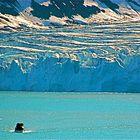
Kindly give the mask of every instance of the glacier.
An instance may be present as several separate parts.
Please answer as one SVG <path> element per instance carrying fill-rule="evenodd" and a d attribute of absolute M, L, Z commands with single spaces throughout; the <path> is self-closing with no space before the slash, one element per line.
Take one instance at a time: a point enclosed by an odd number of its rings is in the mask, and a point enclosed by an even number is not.
<path fill-rule="evenodd" d="M 63 65 L 57 64 L 58 60 L 59 59 L 53 58 L 47 58 L 44 60 L 40 59 L 38 60 L 36 65 L 32 67 L 31 71 L 27 73 L 23 73 L 20 68 L 18 64 L 13 61 L 11 65 L 10 69 L 0 69 L 0 88 L 1 90 L 5 90 L 30 91 L 48 91 L 53 92 L 57 91 L 64 92 L 88 92 L 92 91 L 97 92 L 139 92 L 140 90 L 140 72 L 139 68 L 140 64 L 140 57 L 136 57 L 132 58 L 129 59 L 131 59 L 129 63 L 125 68 L 121 68 L 116 62 L 112 63 L 108 63 L 103 60 L 95 60 L 101 63 L 99 67 L 95 69 L 96 68 L 88 68 L 80 67 L 79 62 L 68 59 L 66 61 Z"/>
<path fill-rule="evenodd" d="M 45 91 L 56 92 L 54 91 L 73 92 L 133 92 L 137 93 L 140 92 L 140 45 L 140 0 L 80 0 L 70 0 L 72 1 L 64 0 L 60 1 L 56 0 L 25 0 L 27 1 L 19 0 L 0 0 L 0 90 L 25 91 Z"/>

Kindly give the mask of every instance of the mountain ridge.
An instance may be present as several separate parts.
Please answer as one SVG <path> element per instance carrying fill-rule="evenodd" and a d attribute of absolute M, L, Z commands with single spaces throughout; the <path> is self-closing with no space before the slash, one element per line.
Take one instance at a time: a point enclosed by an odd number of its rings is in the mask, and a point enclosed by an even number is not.
<path fill-rule="evenodd" d="M 140 1 L 138 0 L 107 0 L 109 1 L 103 0 L 77 0 L 79 1 L 73 0 L 60 0 L 62 1 L 54 0 L 28 0 L 23 2 L 22 0 L 12 0 L 12 2 L 9 0 L 0 0 L 0 28 L 2 28 L 6 26 L 15 28 L 24 25 L 28 27 L 32 27 L 36 28 L 37 27 L 57 25 L 81 24 L 90 24 L 96 22 L 103 22 L 118 21 L 122 22 L 125 21 L 136 20 L 140 20 Z M 16 17 L 17 19 L 19 18 L 20 19 L 16 21 L 12 19 Z M 7 17 L 10 21 L 5 20 Z"/>

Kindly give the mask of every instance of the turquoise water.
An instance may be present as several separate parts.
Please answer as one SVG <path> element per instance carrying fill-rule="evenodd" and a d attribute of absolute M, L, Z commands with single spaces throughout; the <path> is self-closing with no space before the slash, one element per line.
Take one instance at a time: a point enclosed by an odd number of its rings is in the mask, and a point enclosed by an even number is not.
<path fill-rule="evenodd" d="M 140 94 L 128 94 L 94 93 L 50 93 L 16 92 L 0 92 L 0 140 L 13 139 L 22 139 L 26 140 L 31 139 L 91 139 L 140 139 Z M 24 122 L 26 130 L 32 130 L 32 133 L 26 133 L 22 134 L 18 133 L 11 133 L 10 130 L 12 130 L 17 122 Z"/>

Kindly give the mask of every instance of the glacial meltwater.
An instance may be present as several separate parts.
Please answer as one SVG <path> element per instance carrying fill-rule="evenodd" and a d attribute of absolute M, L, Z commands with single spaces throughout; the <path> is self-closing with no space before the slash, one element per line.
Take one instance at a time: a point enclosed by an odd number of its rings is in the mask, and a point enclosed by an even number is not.
<path fill-rule="evenodd" d="M 53 92 L 48 93 L 42 92 L 0 92 L 0 140 L 30 140 L 37 139 L 35 140 L 48 139 L 102 139 L 111 140 L 115 139 L 119 140 L 126 139 L 136 140 L 140 139 L 140 94 L 128 93 L 127 94 L 121 93 L 80 93 L 76 92 L 71 93 Z M 30 131 L 30 133 L 17 133 L 11 132 L 14 128 L 17 122 L 24 122 L 25 130 Z"/>

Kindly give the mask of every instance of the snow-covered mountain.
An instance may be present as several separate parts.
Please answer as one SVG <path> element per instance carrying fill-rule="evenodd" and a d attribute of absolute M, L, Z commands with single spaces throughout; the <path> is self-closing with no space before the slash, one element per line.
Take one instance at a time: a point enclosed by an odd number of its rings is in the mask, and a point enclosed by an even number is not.
<path fill-rule="evenodd" d="M 23 25 L 36 28 L 39 27 L 46 25 L 57 25 L 78 24 L 87 24 L 95 22 L 112 21 L 117 21 L 140 20 L 140 0 L 0 0 L 0 27 L 6 26 L 11 27 L 20 27 L 20 25 Z"/>

